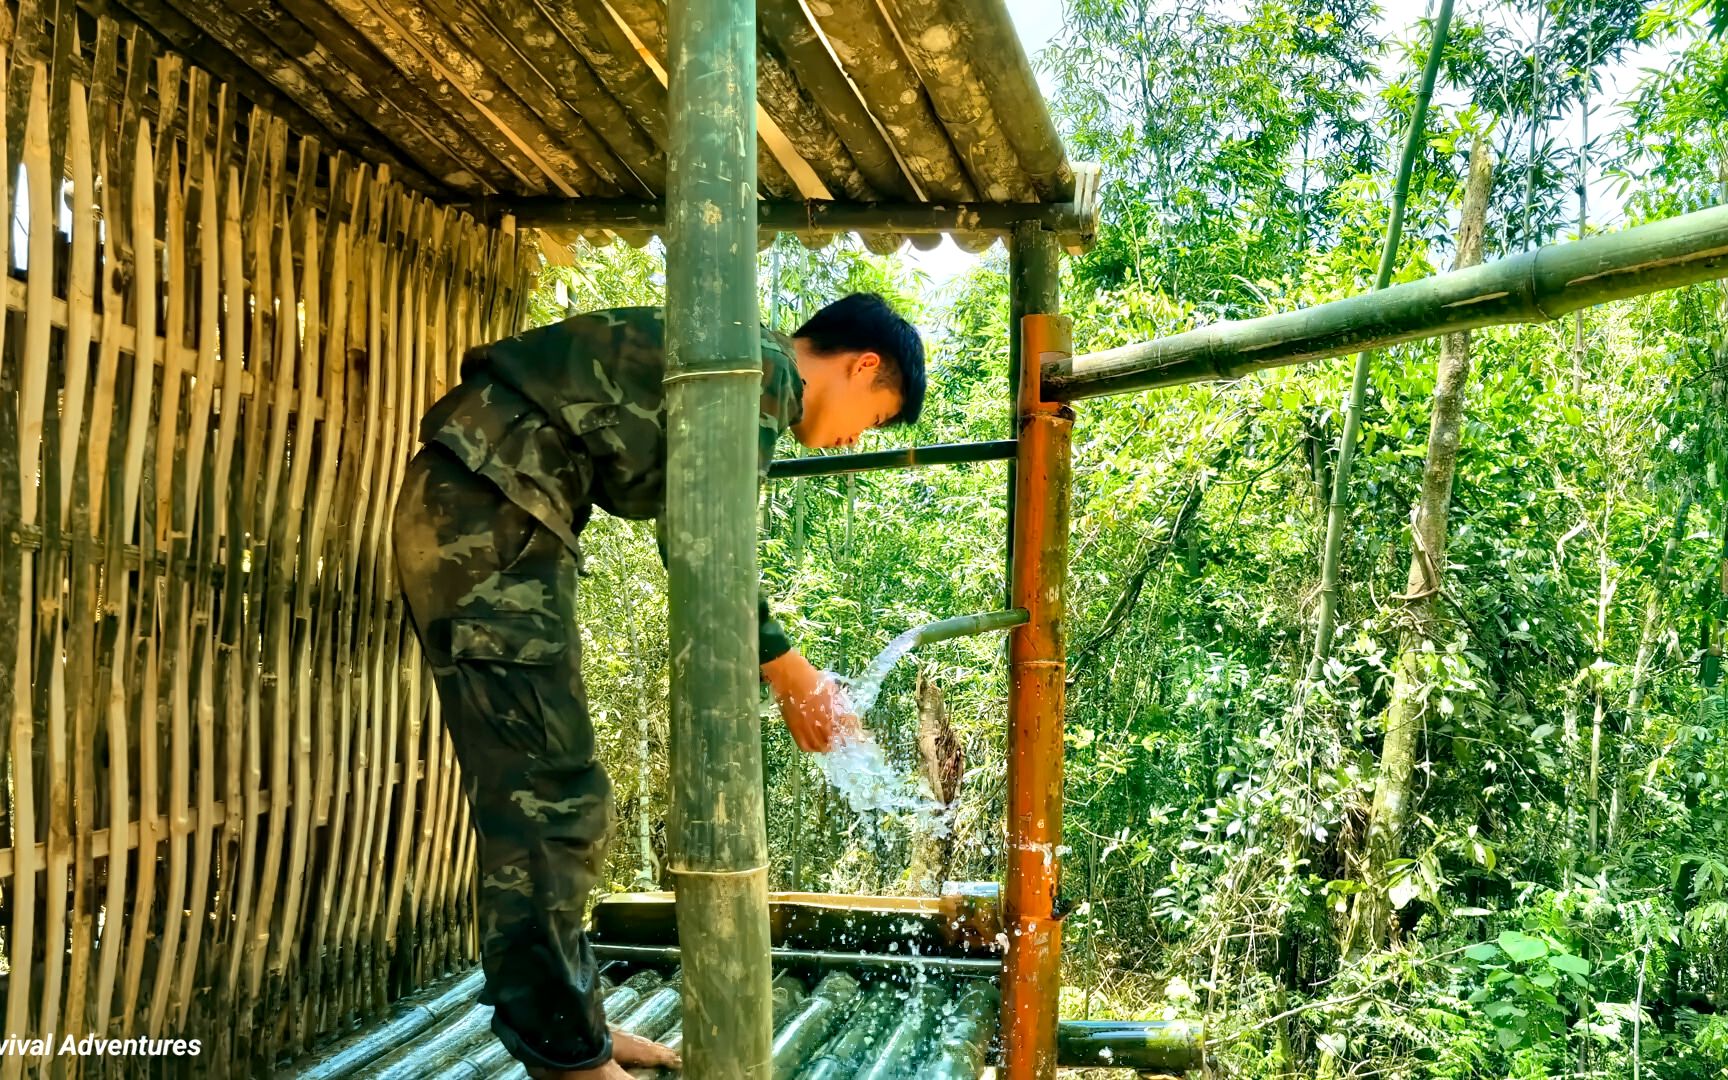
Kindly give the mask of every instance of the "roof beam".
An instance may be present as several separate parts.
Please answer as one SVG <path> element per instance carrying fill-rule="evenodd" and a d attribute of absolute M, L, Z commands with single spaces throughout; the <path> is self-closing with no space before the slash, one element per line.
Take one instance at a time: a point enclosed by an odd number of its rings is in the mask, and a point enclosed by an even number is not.
<path fill-rule="evenodd" d="M 1065 238 L 1090 239 L 1096 231 L 1097 216 L 1068 203 L 933 203 L 899 202 L 861 203 L 809 200 L 801 202 L 767 201 L 758 204 L 759 229 L 808 235 L 862 230 L 922 236 L 965 232 L 1008 235 L 1018 223 L 1033 222 Z M 628 200 L 537 198 L 495 201 L 482 208 L 498 207 L 515 216 L 519 226 L 651 231 L 664 228 L 665 212 L 663 203 Z"/>
<path fill-rule="evenodd" d="M 1727 205 L 1575 241 L 1549 245 L 1506 259 L 1296 311 L 1243 321 L 1227 321 L 1179 334 L 1048 364 L 1042 370 L 1046 398 L 1067 401 L 1201 381 L 1238 378 L 1263 369 L 1323 359 L 1481 327 L 1550 321 L 1579 310 L 1634 296 L 1728 277 L 1728 209 Z"/>

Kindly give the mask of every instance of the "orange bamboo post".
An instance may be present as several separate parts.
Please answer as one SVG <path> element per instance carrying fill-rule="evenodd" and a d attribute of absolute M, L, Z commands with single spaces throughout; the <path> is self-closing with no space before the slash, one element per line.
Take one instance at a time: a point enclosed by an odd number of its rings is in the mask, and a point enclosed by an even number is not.
<path fill-rule="evenodd" d="M 1026 230 L 1016 234 L 1028 281 L 1014 285 L 1026 302 L 1019 326 L 1021 353 L 1011 575 L 1012 604 L 1029 612 L 1028 621 L 1011 632 L 1008 755 L 1007 876 L 1003 910 L 1010 941 L 1003 971 L 1004 1066 L 1006 1080 L 1046 1080 L 1055 1076 L 1061 930 L 1056 909 L 1063 796 L 1064 596 L 1067 564 L 1072 410 L 1041 398 L 1039 374 L 1043 364 L 1072 354 L 1070 320 L 1036 308 L 1056 309 L 1057 250 L 1052 233 Z"/>

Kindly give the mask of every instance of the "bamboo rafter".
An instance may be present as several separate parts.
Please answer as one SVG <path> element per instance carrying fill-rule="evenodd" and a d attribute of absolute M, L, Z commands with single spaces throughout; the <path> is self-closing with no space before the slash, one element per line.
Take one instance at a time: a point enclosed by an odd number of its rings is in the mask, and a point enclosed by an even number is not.
<path fill-rule="evenodd" d="M 162 52 L 141 28 L 64 3 L 24 0 L 0 67 L 8 169 L 4 198 L 23 209 L 24 249 L 0 241 L 8 270 L 0 335 L 0 759 L 12 797 L 0 801 L 0 920 L 9 970 L 4 1000 L 7 1033 L 201 1039 L 200 1076 L 265 1068 L 476 955 L 470 889 L 474 857 L 454 763 L 395 589 L 387 523 L 421 410 L 449 384 L 455 359 L 469 344 L 515 331 L 525 308 L 529 254 L 510 224 L 491 229 L 402 185 L 398 170 L 335 152 L 179 56 Z M 0 1060 L 0 1077 L 44 1074 L 44 1062 L 15 1055 Z"/>

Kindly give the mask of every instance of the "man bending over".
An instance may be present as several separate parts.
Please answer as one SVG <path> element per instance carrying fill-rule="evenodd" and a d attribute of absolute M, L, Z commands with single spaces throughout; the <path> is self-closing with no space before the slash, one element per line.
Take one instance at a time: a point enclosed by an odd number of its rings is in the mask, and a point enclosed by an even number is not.
<path fill-rule="evenodd" d="M 582 929 L 586 900 L 602 869 L 612 817 L 610 782 L 598 761 L 581 672 L 577 612 L 578 540 L 595 507 L 627 519 L 664 519 L 666 455 L 664 323 L 658 308 L 621 308 L 590 313 L 476 348 L 463 358 L 460 384 L 431 408 L 420 427 L 423 446 L 410 463 L 393 522 L 399 580 L 455 747 L 479 840 L 479 918 L 486 989 L 497 1037 L 537 1078 L 623 1080 L 625 1066 L 677 1064 L 672 1050 L 606 1028 L 594 958 Z M 806 447 L 848 447 L 867 429 L 915 421 L 925 389 L 923 345 L 917 332 L 879 296 L 855 293 L 826 307 L 789 338 L 764 328 L 758 462 L 765 476 L 776 440 L 787 429 Z M 831 682 L 795 650 L 759 595 L 760 668 L 800 749 L 821 753 L 858 726 Z"/>

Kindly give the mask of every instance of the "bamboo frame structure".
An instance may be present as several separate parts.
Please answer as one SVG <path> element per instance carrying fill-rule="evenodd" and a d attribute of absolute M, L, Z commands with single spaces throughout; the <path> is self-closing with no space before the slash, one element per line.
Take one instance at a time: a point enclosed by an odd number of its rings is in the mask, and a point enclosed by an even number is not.
<path fill-rule="evenodd" d="M 0 745 L 13 793 L 0 819 L 0 883 L 10 969 L 4 1006 L 9 1034 L 200 1039 L 202 1076 L 264 1068 L 475 956 L 469 890 L 474 854 L 460 813 L 447 739 L 420 715 L 424 669 L 403 628 L 385 523 L 422 409 L 467 345 L 513 331 L 523 315 L 529 267 L 511 224 L 493 229 L 403 188 L 395 171 L 334 152 L 122 21 L 25 0 L 0 65 L 9 161 L 23 167 L 26 247 L 8 262 L 0 367 Z M 0 1076 L 37 1075 L 43 1060 L 12 1054 Z"/>
<path fill-rule="evenodd" d="M 669 749 L 671 790 L 668 864 L 683 952 L 684 1060 L 693 1076 L 766 1077 L 770 1068 L 773 1005 L 769 956 L 768 861 L 760 727 L 757 715 L 758 653 L 755 613 L 756 561 L 757 433 L 762 381 L 754 241 L 756 230 L 755 138 L 756 24 L 754 0 L 687 0 L 670 11 L 668 46 L 671 63 L 666 336 L 666 514 L 671 672 Z"/>

